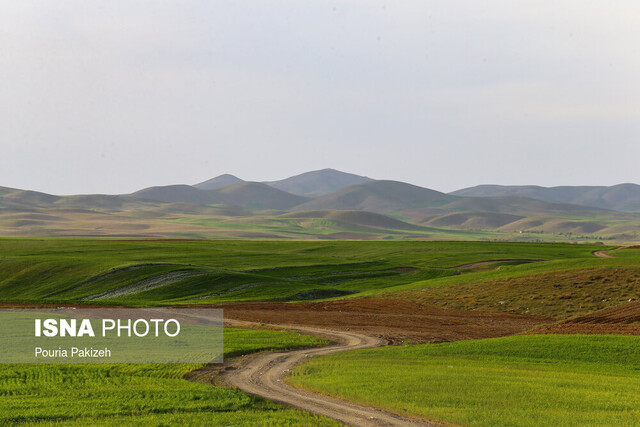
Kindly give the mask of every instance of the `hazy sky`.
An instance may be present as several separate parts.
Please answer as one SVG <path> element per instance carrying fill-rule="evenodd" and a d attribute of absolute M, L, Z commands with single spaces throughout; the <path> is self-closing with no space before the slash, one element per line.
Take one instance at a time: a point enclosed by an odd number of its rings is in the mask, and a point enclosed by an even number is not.
<path fill-rule="evenodd" d="M 56 193 L 125 193 L 153 185 L 199 182 L 227 172 L 248 180 L 272 180 L 315 169 L 330 167 L 375 178 L 401 180 L 446 192 L 475 184 L 609 185 L 640 180 L 640 3 L 628 0 L 440 1 L 305 0 L 53 1 L 8 0 L 3 3 L 0 24 L 0 185 Z"/>

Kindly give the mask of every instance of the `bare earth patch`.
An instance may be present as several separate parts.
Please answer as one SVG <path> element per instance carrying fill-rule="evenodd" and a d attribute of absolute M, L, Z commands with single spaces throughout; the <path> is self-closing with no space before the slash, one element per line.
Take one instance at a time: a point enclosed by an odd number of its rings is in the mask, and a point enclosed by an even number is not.
<path fill-rule="evenodd" d="M 640 299 L 640 267 L 597 268 L 584 270 L 549 273 L 531 276 L 504 279 L 403 292 L 398 295 L 402 298 L 449 309 L 509 312 L 565 319 L 586 314 Z"/>
<path fill-rule="evenodd" d="M 611 334 L 640 335 L 640 302 L 633 302 L 612 308 L 555 324 L 542 327 L 532 332 L 538 334 Z"/>
<path fill-rule="evenodd" d="M 510 313 L 492 313 L 443 309 L 400 300 L 386 299 L 351 299 L 320 302 L 288 303 L 233 303 L 214 306 L 223 309 L 225 318 L 270 324 L 308 326 L 332 330 L 355 332 L 382 338 L 393 344 L 405 341 L 419 343 L 453 341 L 467 339 L 476 339 L 512 335 L 554 320 L 549 318 Z"/>

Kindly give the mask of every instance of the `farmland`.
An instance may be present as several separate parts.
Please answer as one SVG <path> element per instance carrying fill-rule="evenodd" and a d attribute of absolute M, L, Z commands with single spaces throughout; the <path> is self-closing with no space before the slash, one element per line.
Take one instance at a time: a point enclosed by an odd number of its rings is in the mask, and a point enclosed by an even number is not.
<path fill-rule="evenodd" d="M 564 319 L 585 314 L 604 308 L 640 300 L 640 265 L 617 266 L 597 265 L 589 268 L 550 272 L 533 275 L 492 278 L 484 278 L 477 281 L 457 284 L 453 293 L 450 286 L 444 285 L 406 291 L 390 292 L 391 296 L 446 308 L 460 310 L 505 311 Z"/>
<path fill-rule="evenodd" d="M 0 369 L 0 424 L 75 425 L 99 424 L 120 425 L 151 425 L 170 424 L 175 425 L 218 424 L 288 425 L 295 424 L 334 425 L 332 421 L 316 417 L 253 397 L 236 390 L 187 381 L 183 377 L 189 372 L 202 366 L 189 364 L 1 364 Z M 322 344 L 322 340 L 288 332 L 225 329 L 225 357 L 272 349 L 281 349 Z"/>
<path fill-rule="evenodd" d="M 30 302 L 143 305 L 213 303 L 232 301 L 276 300 L 285 301 L 371 295 L 396 290 L 424 288 L 513 275 L 529 275 L 551 270 L 565 270 L 598 264 L 630 263 L 635 258 L 607 260 L 594 258 L 592 252 L 606 247 L 585 245 L 469 242 L 332 242 L 224 241 L 131 241 L 64 239 L 0 239 L 0 292 L 4 302 Z M 455 268 L 461 265 L 486 260 L 508 260 L 495 263 L 494 267 L 502 266 L 499 271 L 482 271 Z"/>
<path fill-rule="evenodd" d="M 639 2 L 373 1 L 15 1 L 2 3 L 0 39 L 0 426 L 389 427 L 640 427 L 640 107 Z"/>
<path fill-rule="evenodd" d="M 640 252 L 637 248 L 617 249 L 602 245 L 542 243 L 389 241 L 221 241 L 4 238 L 0 240 L 0 305 L 45 304 L 156 306 L 194 305 L 224 308 L 226 317 L 264 324 L 288 324 L 374 336 L 384 342 L 403 345 L 355 351 L 314 358 L 297 368 L 291 384 L 402 414 L 472 425 L 508 425 L 601 424 L 606 420 L 631 425 L 638 416 L 640 392 L 636 386 L 637 337 L 597 335 L 599 331 L 634 331 L 635 308 L 617 310 L 640 299 Z M 123 424 L 202 424 L 329 425 L 333 422 L 271 403 L 218 384 L 188 382 L 183 378 L 203 365 L 4 365 L 0 373 L 1 423 Z M 230 358 L 261 350 L 321 344 L 318 339 L 283 332 L 228 329 L 225 333 L 225 355 Z M 601 318 L 606 322 L 628 322 L 623 326 L 586 330 L 592 312 L 605 309 L 615 310 Z M 536 335 L 536 331 L 551 333 L 564 330 L 596 335 Z M 594 257 L 594 251 L 608 251 L 612 258 Z"/>
<path fill-rule="evenodd" d="M 640 417 L 640 391 L 637 361 L 640 356 L 640 338 L 624 336 L 530 335 L 476 341 L 369 349 L 318 357 L 297 368 L 289 380 L 295 385 L 357 402 L 384 408 L 391 411 L 467 425 L 491 426 L 496 425 L 528 426 L 533 425 L 638 425 Z"/>

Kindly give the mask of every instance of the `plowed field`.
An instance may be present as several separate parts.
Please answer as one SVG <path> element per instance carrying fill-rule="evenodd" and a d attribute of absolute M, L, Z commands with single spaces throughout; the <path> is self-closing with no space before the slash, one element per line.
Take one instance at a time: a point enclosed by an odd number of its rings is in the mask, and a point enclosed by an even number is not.
<path fill-rule="evenodd" d="M 224 309 L 225 318 L 271 324 L 309 326 L 327 329 L 358 332 L 385 339 L 393 343 L 406 341 L 419 343 L 440 342 L 506 336 L 530 329 L 542 324 L 553 322 L 553 319 L 512 313 L 495 313 L 442 309 L 399 300 L 385 299 L 353 299 L 319 302 L 297 303 L 236 303 L 217 306 Z"/>
<path fill-rule="evenodd" d="M 574 319 L 543 327 L 535 331 L 535 333 L 568 334 L 617 334 L 640 335 L 640 302 L 638 301 L 594 313 Z"/>

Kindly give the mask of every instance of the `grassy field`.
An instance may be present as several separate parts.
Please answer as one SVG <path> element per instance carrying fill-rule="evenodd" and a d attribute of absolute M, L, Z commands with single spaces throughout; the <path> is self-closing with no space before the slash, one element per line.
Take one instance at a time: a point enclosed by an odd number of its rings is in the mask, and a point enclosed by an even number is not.
<path fill-rule="evenodd" d="M 0 425 L 101 425 L 284 425 L 337 425 L 332 421 L 265 401 L 232 389 L 191 382 L 183 379 L 184 375 L 203 365 L 169 364 L 0 364 Z M 244 354 L 267 349 L 280 349 L 321 344 L 322 340 L 294 333 L 235 329 L 225 329 L 225 356 Z"/>
<path fill-rule="evenodd" d="M 233 301 L 294 301 L 340 297 L 380 297 L 404 299 L 451 308 L 517 312 L 567 318 L 640 298 L 640 249 L 612 250 L 613 258 L 597 258 L 592 253 L 607 246 L 545 243 L 350 241 L 160 241 L 68 239 L 0 239 L 0 302 L 156 305 L 214 303 Z M 403 413 L 473 425 L 536 425 L 635 424 L 640 417 L 640 391 L 637 366 L 640 338 L 611 336 L 521 336 L 493 340 L 373 349 L 314 359 L 299 369 L 292 383 Z M 10 423 L 145 425 L 176 424 L 303 425 L 332 423 L 231 390 L 183 380 L 183 376 L 200 365 L 1 365 L 0 370 L 0 425 Z M 279 332 L 229 330 L 225 337 L 225 356 L 237 355 L 268 348 L 281 348 L 318 343 L 312 338 Z M 466 264 L 489 260 L 493 263 L 471 267 Z"/>
<path fill-rule="evenodd" d="M 591 253 L 603 246 L 559 244 L 465 242 L 344 242 L 222 241 L 135 241 L 56 239 L 0 239 L 0 293 L 4 302 L 69 302 L 131 304 L 139 305 L 261 300 L 276 300 L 289 301 L 337 296 L 375 294 L 380 292 L 427 288 L 516 275 L 535 274 L 551 270 L 564 270 L 598 264 L 633 263 L 635 258 L 608 260 L 595 258 Z M 500 271 L 473 271 L 455 269 L 457 265 L 495 259 L 533 259 L 542 261 L 528 263 L 503 262 Z"/>
<path fill-rule="evenodd" d="M 290 380 L 292 384 L 349 400 L 384 408 L 394 412 L 467 425 L 491 426 L 498 425 L 527 426 L 640 425 L 640 373 L 637 362 L 640 357 L 640 338 L 627 336 L 529 335 L 477 341 L 368 349 L 315 358 L 297 368 Z"/>

